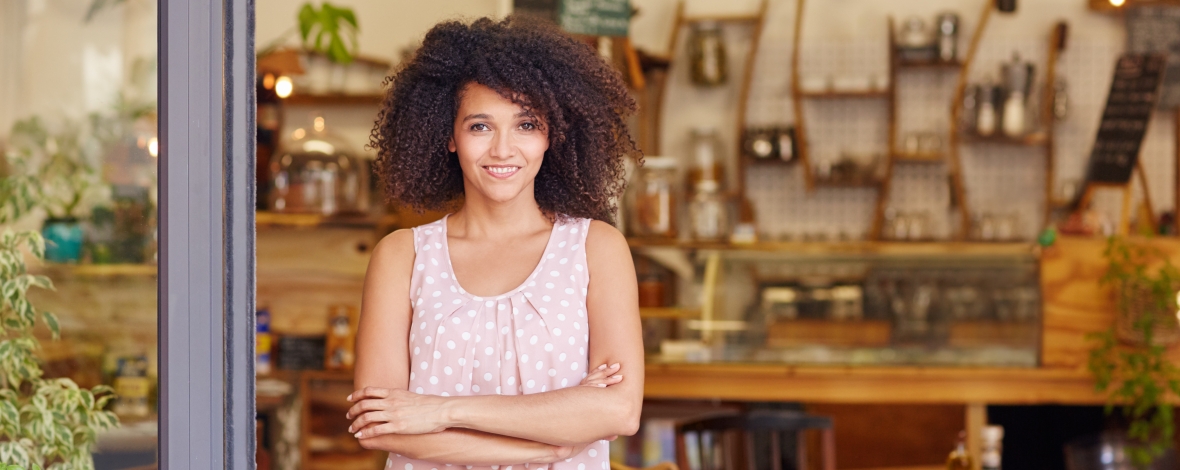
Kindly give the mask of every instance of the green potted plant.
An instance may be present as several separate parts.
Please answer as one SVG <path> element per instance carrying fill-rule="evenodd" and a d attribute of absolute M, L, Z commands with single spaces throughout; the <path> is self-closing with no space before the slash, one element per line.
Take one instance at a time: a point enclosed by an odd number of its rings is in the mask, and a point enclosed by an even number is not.
<path fill-rule="evenodd" d="M 329 91 L 340 91 L 344 85 L 344 76 L 348 65 L 353 62 L 358 46 L 357 36 L 359 29 L 356 13 L 350 8 L 333 5 L 329 2 L 324 2 L 317 8 L 311 1 L 302 5 L 298 12 L 296 25 L 284 32 L 266 46 L 259 49 L 258 56 L 263 57 L 277 52 L 281 45 L 297 32 L 300 36 L 305 59 L 305 83 L 312 93 L 321 93 Z"/>
<path fill-rule="evenodd" d="M 80 388 L 69 378 L 45 378 L 36 355 L 41 341 L 34 333 L 34 327 L 41 324 L 55 340 L 59 335 L 58 319 L 50 312 L 38 312 L 26 295 L 30 288 L 53 289 L 49 278 L 28 273 L 26 258 L 43 259 L 46 247 L 44 239 L 35 231 L 13 232 L 13 224 L 43 203 L 41 184 L 36 175 L 10 173 L 0 176 L 0 463 L 25 469 L 78 470 L 93 469 L 91 450 L 100 431 L 118 426 L 117 417 L 105 408 L 114 395 L 109 387 L 99 386 L 89 390 Z"/>
<path fill-rule="evenodd" d="M 86 216 L 87 202 L 102 190 L 97 169 L 97 156 L 101 146 L 96 144 L 91 134 L 85 126 L 70 122 L 65 123 L 60 131 L 52 134 L 38 116 L 15 122 L 10 134 L 9 163 L 10 171 L 35 175 L 41 183 L 32 189 L 38 194 L 39 205 L 47 212 L 41 233 L 47 241 L 46 260 L 67 263 L 79 262 L 84 234 L 78 218 Z"/>
<path fill-rule="evenodd" d="M 1117 308 L 1115 323 L 1109 330 L 1088 335 L 1095 347 L 1090 351 L 1088 368 L 1095 378 L 1096 390 L 1107 395 L 1107 414 L 1111 413 L 1117 405 L 1130 422 L 1127 437 L 1133 443 L 1127 450 L 1136 466 L 1146 467 L 1171 447 L 1174 434 L 1173 407 L 1169 399 L 1180 394 L 1180 371 L 1166 356 L 1168 346 L 1180 339 L 1180 327 L 1177 316 L 1177 292 L 1180 287 L 1180 272 L 1162 252 L 1146 243 L 1133 243 L 1121 237 L 1111 237 L 1104 252 L 1109 268 L 1100 282 L 1114 292 Z"/>

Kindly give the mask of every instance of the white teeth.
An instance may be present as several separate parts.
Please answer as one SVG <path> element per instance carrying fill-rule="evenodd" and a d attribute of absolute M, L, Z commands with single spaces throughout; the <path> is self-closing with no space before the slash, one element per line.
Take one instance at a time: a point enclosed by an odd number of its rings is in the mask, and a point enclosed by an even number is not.
<path fill-rule="evenodd" d="M 518 168 L 514 167 L 487 167 L 489 171 L 495 174 L 500 174 L 502 175 L 514 173 Z"/>

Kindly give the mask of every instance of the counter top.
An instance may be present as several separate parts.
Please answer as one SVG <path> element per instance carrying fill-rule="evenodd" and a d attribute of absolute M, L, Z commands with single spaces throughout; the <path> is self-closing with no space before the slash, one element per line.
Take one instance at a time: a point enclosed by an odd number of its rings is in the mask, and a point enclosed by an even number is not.
<path fill-rule="evenodd" d="M 721 399 L 745 401 L 793 401 L 817 403 L 931 403 L 964 404 L 971 403 L 1016 404 L 1051 403 L 1060 404 L 1104 404 L 1105 397 L 1094 392 L 1093 380 L 1085 370 L 997 368 L 866 367 L 862 366 L 824 367 L 759 364 L 662 364 L 647 365 L 645 372 L 645 396 L 649 398 L 693 399 Z"/>

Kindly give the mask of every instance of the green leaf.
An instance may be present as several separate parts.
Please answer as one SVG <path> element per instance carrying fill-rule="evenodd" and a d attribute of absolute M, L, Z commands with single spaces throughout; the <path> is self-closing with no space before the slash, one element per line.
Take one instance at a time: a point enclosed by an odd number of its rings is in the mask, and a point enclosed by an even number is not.
<path fill-rule="evenodd" d="M 57 317 L 52 313 L 47 311 L 42 313 L 43 319 L 45 323 L 50 330 L 54 340 L 60 339 L 60 326 Z"/>
<path fill-rule="evenodd" d="M 302 40 L 306 43 L 312 29 L 316 22 L 318 15 L 311 3 L 305 3 L 298 13 L 298 20 L 299 28 Z"/>

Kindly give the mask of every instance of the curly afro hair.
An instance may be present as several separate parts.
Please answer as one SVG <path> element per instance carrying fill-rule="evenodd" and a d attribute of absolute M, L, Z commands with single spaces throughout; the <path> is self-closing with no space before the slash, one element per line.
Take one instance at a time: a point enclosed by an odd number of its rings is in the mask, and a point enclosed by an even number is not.
<path fill-rule="evenodd" d="M 536 115 L 548 130 L 549 146 L 534 182 L 535 200 L 548 218 L 583 217 L 612 222 L 616 200 L 624 188 L 624 158 L 631 155 L 641 158 L 624 120 L 637 110 L 620 74 L 598 56 L 591 47 L 564 34 L 555 27 L 526 18 L 512 17 L 498 22 L 485 18 L 466 24 L 456 21 L 443 22 L 430 29 L 415 55 L 387 80 L 389 87 L 370 138 L 370 146 L 378 152 L 377 172 L 390 200 L 420 211 L 448 211 L 461 205 L 465 189 L 458 157 L 447 149 L 464 87 L 472 82 L 484 85 Z"/>

